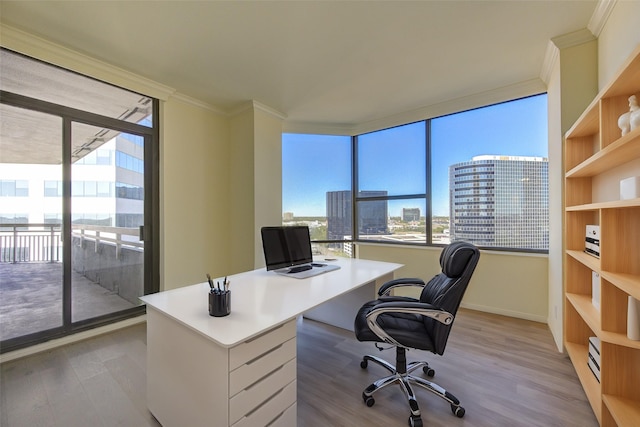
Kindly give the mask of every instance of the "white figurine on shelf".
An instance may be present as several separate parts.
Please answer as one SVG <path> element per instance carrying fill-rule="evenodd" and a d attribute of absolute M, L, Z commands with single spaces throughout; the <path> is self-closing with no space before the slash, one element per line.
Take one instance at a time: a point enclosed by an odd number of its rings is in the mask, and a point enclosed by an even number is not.
<path fill-rule="evenodd" d="M 629 126 L 629 130 L 632 131 L 637 128 L 640 128 L 640 108 L 638 105 L 637 99 L 635 95 L 631 95 L 629 99 L 630 113 L 629 121 L 630 125 Z"/>
<path fill-rule="evenodd" d="M 622 136 L 626 135 L 629 132 L 640 126 L 640 109 L 638 105 L 636 95 L 631 95 L 628 100 L 629 102 L 630 111 L 627 112 L 621 115 L 618 120 L 618 126 L 622 132 Z"/>

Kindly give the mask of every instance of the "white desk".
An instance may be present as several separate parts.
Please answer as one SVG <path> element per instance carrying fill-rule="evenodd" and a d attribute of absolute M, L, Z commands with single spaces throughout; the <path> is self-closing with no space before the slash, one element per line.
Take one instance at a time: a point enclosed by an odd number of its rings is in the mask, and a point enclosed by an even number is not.
<path fill-rule="evenodd" d="M 341 269 L 302 280 L 284 277 L 262 269 L 231 276 L 231 315 L 224 317 L 211 317 L 208 313 L 208 283 L 203 283 L 142 297 L 147 306 L 147 407 L 164 427 L 181 426 L 214 426 L 253 427 L 258 426 L 287 427 L 296 426 L 296 317 L 304 313 L 337 326 L 352 328 L 356 312 L 362 303 L 376 297 L 375 290 L 384 282 L 393 278 L 393 274 L 402 264 L 352 259 L 339 259 Z"/>

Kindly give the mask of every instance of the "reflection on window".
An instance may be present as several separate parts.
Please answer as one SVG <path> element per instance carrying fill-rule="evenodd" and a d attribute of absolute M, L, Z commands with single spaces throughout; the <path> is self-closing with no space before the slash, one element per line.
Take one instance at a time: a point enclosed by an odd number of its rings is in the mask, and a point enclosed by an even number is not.
<path fill-rule="evenodd" d="M 105 181 L 72 181 L 72 195 L 75 197 L 113 197 L 113 183 Z M 52 197 L 61 196 L 62 190 L 62 183 L 59 181 L 45 181 L 45 197 Z"/>
<path fill-rule="evenodd" d="M 117 182 L 116 185 L 116 197 L 120 198 L 138 200 L 144 200 L 144 188 L 128 184 Z"/>
<path fill-rule="evenodd" d="M 116 151 L 116 166 L 136 172 L 140 173 L 144 173 L 144 161 L 140 159 L 120 151 Z"/>

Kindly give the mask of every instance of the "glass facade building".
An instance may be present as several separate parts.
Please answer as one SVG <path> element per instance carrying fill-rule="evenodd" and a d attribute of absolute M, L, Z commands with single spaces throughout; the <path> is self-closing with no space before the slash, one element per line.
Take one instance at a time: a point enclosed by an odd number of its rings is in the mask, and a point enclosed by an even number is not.
<path fill-rule="evenodd" d="M 345 191 L 332 191 L 326 193 L 327 229 L 327 239 L 332 240 L 344 240 L 345 237 L 350 237 L 352 233 L 352 192 L 347 190 Z M 373 200 L 358 203 L 358 210 L 359 235 L 375 235 L 388 234 L 387 217 L 388 219 L 388 208 L 386 200 Z M 387 191 L 360 191 L 359 197 L 382 197 L 387 196 Z"/>
<path fill-rule="evenodd" d="M 547 250 L 549 245 L 548 180 L 548 159 L 541 157 L 507 156 L 475 156 L 471 161 L 454 164 L 449 169 L 450 214 L 451 226 L 451 241 L 464 240 L 483 247 L 493 247 Z"/>

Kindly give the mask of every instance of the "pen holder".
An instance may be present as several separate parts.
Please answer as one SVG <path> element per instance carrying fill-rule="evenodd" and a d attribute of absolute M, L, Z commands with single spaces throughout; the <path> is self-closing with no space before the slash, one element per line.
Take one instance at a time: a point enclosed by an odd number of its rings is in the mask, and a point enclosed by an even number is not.
<path fill-rule="evenodd" d="M 216 317 L 221 317 L 226 316 L 230 314 L 230 306 L 231 294 L 229 290 L 225 291 L 213 291 L 209 292 L 209 315 Z"/>

